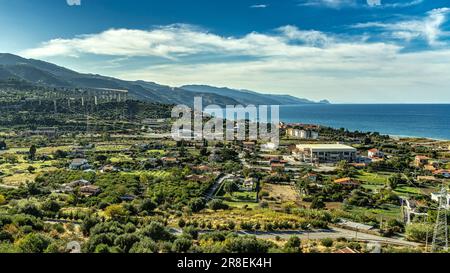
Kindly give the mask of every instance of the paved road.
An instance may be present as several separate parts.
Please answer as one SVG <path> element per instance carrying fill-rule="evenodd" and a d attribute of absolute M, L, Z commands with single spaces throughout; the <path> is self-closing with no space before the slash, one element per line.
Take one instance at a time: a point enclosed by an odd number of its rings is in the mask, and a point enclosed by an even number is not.
<path fill-rule="evenodd" d="M 277 237 L 277 236 L 284 239 L 288 239 L 292 236 L 296 236 L 302 239 L 315 239 L 313 240 L 328 238 L 336 239 L 339 238 L 345 238 L 351 240 L 351 239 L 369 242 L 374 242 L 390 244 L 406 246 L 420 246 L 421 244 L 398 239 L 382 237 L 380 236 L 353 231 L 340 228 L 332 228 L 328 230 L 316 230 L 308 232 L 304 231 L 292 231 L 270 232 L 247 232 L 241 231 L 237 234 L 248 235 L 254 235 L 262 239 L 273 239 Z"/>
<path fill-rule="evenodd" d="M 332 228 L 330 229 L 314 230 L 309 232 L 303 231 L 285 231 L 263 232 L 265 231 L 255 232 L 237 231 L 236 233 L 240 235 L 248 235 L 255 236 L 261 239 L 274 239 L 277 237 L 284 239 L 288 239 L 293 236 L 297 236 L 301 239 L 305 239 L 318 240 L 328 238 L 334 239 L 341 238 L 345 238 L 349 240 L 354 240 L 366 242 L 374 244 L 388 244 L 401 246 L 405 246 L 416 247 L 421 246 L 421 244 L 407 241 L 399 239 L 389 238 L 363 233 L 353 231 L 340 228 Z M 182 234 L 182 229 L 172 228 L 171 231 L 173 234 L 178 235 Z M 200 231 L 199 234 L 204 234 L 211 231 Z"/>
<path fill-rule="evenodd" d="M 221 174 L 216 180 L 214 183 L 208 190 L 205 194 L 205 196 L 208 200 L 210 199 L 214 199 L 214 195 L 217 190 L 224 181 L 232 176 L 231 174 L 226 174 L 228 175 Z"/>

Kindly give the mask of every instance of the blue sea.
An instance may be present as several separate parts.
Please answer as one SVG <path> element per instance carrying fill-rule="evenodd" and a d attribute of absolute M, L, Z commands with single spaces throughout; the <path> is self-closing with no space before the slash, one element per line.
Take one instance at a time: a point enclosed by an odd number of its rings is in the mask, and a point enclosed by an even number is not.
<path fill-rule="evenodd" d="M 341 104 L 331 104 L 329 105 L 306 105 L 284 106 L 280 106 L 280 120 L 289 123 L 300 123 L 317 124 L 337 128 L 345 128 L 353 131 L 374 132 L 395 136 L 416 137 L 423 137 L 437 139 L 450 140 L 450 104 Z"/>

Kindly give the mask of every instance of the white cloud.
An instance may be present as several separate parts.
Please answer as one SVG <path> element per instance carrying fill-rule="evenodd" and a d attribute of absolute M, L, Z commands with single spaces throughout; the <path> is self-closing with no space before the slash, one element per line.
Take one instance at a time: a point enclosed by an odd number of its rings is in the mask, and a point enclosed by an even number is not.
<path fill-rule="evenodd" d="M 339 8 L 347 6 L 355 7 L 358 5 L 357 4 L 356 0 L 303 0 L 298 3 L 299 6 L 322 6 L 330 8 Z"/>
<path fill-rule="evenodd" d="M 175 59 L 190 55 L 205 54 L 244 55 L 262 57 L 282 55 L 296 55 L 301 54 L 306 46 L 324 45 L 330 39 L 323 33 L 316 31 L 304 31 L 292 26 L 288 26 L 278 29 L 277 33 L 271 35 L 254 32 L 239 38 L 233 37 L 224 37 L 210 33 L 189 25 L 170 25 L 151 30 L 111 29 L 98 34 L 83 35 L 72 39 L 54 39 L 44 43 L 39 47 L 21 52 L 26 56 L 36 58 L 42 58 L 56 56 L 78 56 L 82 54 L 91 54 L 115 56 L 151 56 Z M 293 45 L 289 42 L 301 42 L 304 46 Z"/>
<path fill-rule="evenodd" d="M 67 4 L 71 6 L 80 6 L 81 4 L 81 0 L 66 0 Z"/>
<path fill-rule="evenodd" d="M 408 2 L 401 2 L 385 3 L 381 0 L 369 0 L 363 1 L 359 0 L 300 0 L 298 5 L 302 6 L 324 7 L 337 9 L 345 7 L 360 8 L 403 8 L 418 5 L 424 2 L 424 0 L 412 0 Z"/>
<path fill-rule="evenodd" d="M 382 2 L 381 4 L 381 0 L 367 0 L 367 4 L 372 7 L 377 6 L 381 6 Z"/>
<path fill-rule="evenodd" d="M 447 14 L 450 13 L 450 8 L 442 8 L 438 9 L 435 9 L 428 12 L 426 18 L 409 20 L 391 23 L 376 22 L 362 23 L 354 25 L 353 28 L 376 28 L 384 30 L 384 34 L 393 38 L 409 41 L 416 39 L 421 39 L 427 41 L 429 45 L 434 46 L 442 45 L 440 38 L 444 36 L 448 36 L 449 34 L 441 30 L 442 25 L 447 21 Z"/>
<path fill-rule="evenodd" d="M 258 8 L 256 9 L 262 8 L 266 8 L 270 5 L 264 4 L 256 4 L 249 7 L 252 8 Z"/>
<path fill-rule="evenodd" d="M 357 37 L 343 37 L 312 30 L 302 30 L 294 26 L 284 26 L 267 33 L 252 32 L 240 37 L 221 36 L 191 25 L 169 25 L 148 30 L 112 29 L 96 34 L 83 35 L 70 39 L 55 39 L 44 43 L 38 47 L 21 53 L 27 57 L 40 58 L 76 56 L 82 57 L 87 54 L 110 56 L 109 61 L 99 61 L 88 68 L 80 64 L 81 71 L 97 73 L 133 80 L 147 80 L 175 86 L 192 83 L 198 83 L 249 89 L 261 91 L 286 93 L 317 99 L 328 98 L 336 102 L 354 101 L 365 102 L 395 101 L 404 102 L 405 97 L 412 102 L 426 102 L 428 94 L 433 102 L 438 98 L 445 102 L 450 102 L 450 49 L 446 47 L 438 47 L 412 53 L 404 53 L 402 44 L 387 41 L 383 42 L 373 42 Z M 446 34 L 439 29 L 449 8 L 430 11 L 425 19 L 420 19 L 394 23 L 373 22 L 355 26 L 362 28 L 380 28 L 391 36 L 406 39 L 423 39 L 434 45 L 440 44 L 440 37 Z M 162 58 L 157 64 L 127 67 L 123 59 L 138 57 L 143 62 L 148 57 Z"/>
<path fill-rule="evenodd" d="M 383 4 L 382 6 L 384 7 L 391 8 L 404 8 L 418 5 L 424 2 L 424 0 L 412 0 L 414 1 L 406 2 L 399 2 Z"/>

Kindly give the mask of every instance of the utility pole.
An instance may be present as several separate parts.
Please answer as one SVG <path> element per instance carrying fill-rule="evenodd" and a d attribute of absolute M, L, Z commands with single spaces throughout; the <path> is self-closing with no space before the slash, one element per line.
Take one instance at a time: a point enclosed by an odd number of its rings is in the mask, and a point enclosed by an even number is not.
<path fill-rule="evenodd" d="M 439 198 L 438 212 L 436 222 L 434 229 L 432 248 L 432 252 L 438 252 L 442 250 L 448 251 L 448 234 L 447 211 L 448 207 L 447 194 L 447 189 L 443 186 L 439 194 L 438 200 Z"/>

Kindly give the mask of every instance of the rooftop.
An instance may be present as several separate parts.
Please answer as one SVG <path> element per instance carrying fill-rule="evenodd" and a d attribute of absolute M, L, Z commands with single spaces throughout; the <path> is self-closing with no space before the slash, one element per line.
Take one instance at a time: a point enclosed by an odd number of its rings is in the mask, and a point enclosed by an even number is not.
<path fill-rule="evenodd" d="M 331 150 L 348 151 L 355 152 L 357 148 L 353 148 L 353 147 L 341 144 L 300 144 L 296 146 L 298 150 L 299 149 L 303 149 L 320 150 L 327 150 L 327 151 Z"/>

